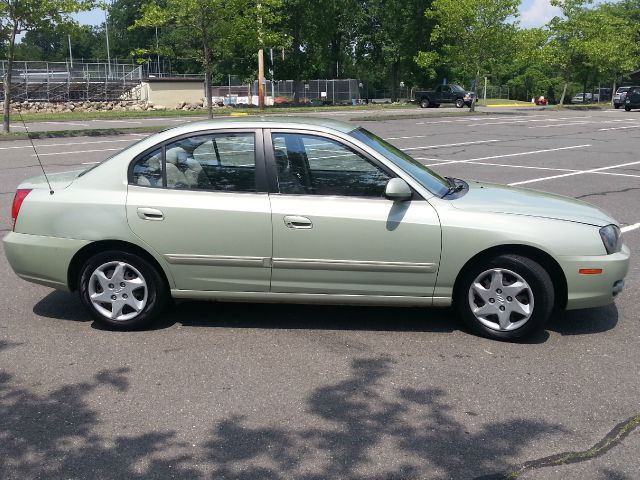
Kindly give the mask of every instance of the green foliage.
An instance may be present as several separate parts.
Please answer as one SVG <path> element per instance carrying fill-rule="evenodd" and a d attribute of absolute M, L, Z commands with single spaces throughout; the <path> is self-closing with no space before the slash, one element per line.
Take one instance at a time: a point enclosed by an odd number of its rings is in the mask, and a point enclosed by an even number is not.
<path fill-rule="evenodd" d="M 45 31 L 58 24 L 71 23 L 70 14 L 91 8 L 94 4 L 93 0 L 0 0 L 0 36 L 7 45 L 6 56 L 8 64 L 3 81 L 4 95 L 3 122 L 3 131 L 9 134 L 10 118 L 11 83 L 12 67 L 15 56 L 15 45 L 17 35 L 23 32 L 36 31 Z"/>
<path fill-rule="evenodd" d="M 256 77 L 258 47 L 265 47 L 266 68 L 274 70 L 274 78 L 300 80 L 314 78 L 359 78 L 368 90 L 385 90 L 384 96 L 396 97 L 400 81 L 409 87 L 431 87 L 445 77 L 469 87 L 473 79 L 489 76 L 489 84 L 509 86 L 512 97 L 528 100 L 533 96 L 544 95 L 558 101 L 566 84 L 570 94 L 602 84 L 609 86 L 640 67 L 640 0 L 622 0 L 596 4 L 589 0 L 553 0 L 563 13 L 543 28 L 518 28 L 518 0 L 295 0 L 113 0 L 102 5 L 107 10 L 111 57 L 153 64 L 161 58 L 165 72 L 169 63 L 175 73 L 208 73 L 215 82 L 226 82 L 227 73 L 249 82 Z M 74 58 L 106 58 L 105 24 L 95 27 L 78 26 L 69 21 L 69 12 L 89 8 L 94 2 L 87 0 L 0 0 L 0 50 L 7 56 L 13 27 L 17 18 L 17 33 L 26 32 L 13 51 L 15 59 L 61 61 L 69 57 L 67 35 L 71 36 Z M 273 49 L 273 64 L 269 57 L 269 49 Z"/>
<path fill-rule="evenodd" d="M 432 6 L 424 14 L 436 23 L 430 37 L 433 46 L 438 47 L 439 61 L 447 64 L 458 78 L 471 79 L 489 73 L 508 57 L 516 28 L 515 24 L 507 20 L 518 15 L 519 0 L 434 0 Z M 422 66 L 427 67 L 436 59 L 431 55 L 417 56 L 417 62 L 422 62 Z"/>

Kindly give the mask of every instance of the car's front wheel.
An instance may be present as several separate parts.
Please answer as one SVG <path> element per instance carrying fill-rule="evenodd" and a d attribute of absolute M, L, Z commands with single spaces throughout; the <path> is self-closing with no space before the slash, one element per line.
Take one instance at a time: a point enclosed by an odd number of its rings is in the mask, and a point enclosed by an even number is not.
<path fill-rule="evenodd" d="M 429 108 L 431 105 L 430 100 L 427 98 L 425 98 L 421 100 L 420 104 L 421 108 Z"/>
<path fill-rule="evenodd" d="M 457 98 L 455 102 L 455 106 L 458 108 L 463 108 L 465 105 L 464 99 L 460 98 Z"/>
<path fill-rule="evenodd" d="M 631 107 L 629 106 L 625 106 L 625 111 L 629 112 L 630 110 L 631 112 Z"/>
<path fill-rule="evenodd" d="M 107 251 L 91 257 L 84 265 L 80 273 L 79 292 L 81 300 L 97 321 L 108 328 L 126 330 L 138 329 L 148 325 L 164 308 L 167 295 L 166 287 L 158 271 L 148 262 L 139 256 L 123 251 Z"/>
<path fill-rule="evenodd" d="M 465 271 L 458 283 L 454 300 L 460 316 L 467 326 L 476 333 L 486 337 L 501 340 L 515 340 L 543 327 L 549 318 L 554 305 L 554 290 L 552 281 L 549 275 L 541 265 L 529 258 L 523 256 L 509 254 L 498 256 L 487 262 L 480 262 Z"/>

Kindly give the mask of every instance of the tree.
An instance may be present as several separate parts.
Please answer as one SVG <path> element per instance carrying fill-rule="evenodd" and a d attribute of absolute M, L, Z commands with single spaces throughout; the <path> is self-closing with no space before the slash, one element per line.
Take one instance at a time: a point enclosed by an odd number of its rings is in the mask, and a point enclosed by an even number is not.
<path fill-rule="evenodd" d="M 565 84 L 561 104 L 564 100 L 568 84 L 577 77 L 582 80 L 584 93 L 586 93 L 589 78 L 605 78 L 613 80 L 613 86 L 615 90 L 615 80 L 619 75 L 630 72 L 638 66 L 638 26 L 629 16 L 622 14 L 625 8 L 605 3 L 591 9 L 591 0 L 552 0 L 553 4 L 561 9 L 563 16 L 553 18 L 550 24 L 553 51 L 552 60 L 563 73 Z"/>
<path fill-rule="evenodd" d="M 520 0 L 434 0 L 431 8 L 426 10 L 425 15 L 436 22 L 430 37 L 432 44 L 441 48 L 435 56 L 433 51 L 420 53 L 417 58 L 418 64 L 425 68 L 433 68 L 439 60 L 444 62 L 468 78 L 474 78 L 474 89 L 477 97 L 478 84 L 481 73 L 488 73 L 499 63 L 509 56 L 510 45 L 516 28 L 515 23 L 506 20 L 517 17 Z M 475 110 L 475 103 L 471 103 L 470 111 Z"/>
<path fill-rule="evenodd" d="M 280 4 L 280 0 L 265 0 L 254 2 L 247 0 L 165 0 L 163 6 L 154 1 L 141 5 L 141 17 L 134 23 L 133 27 L 159 27 L 170 26 L 176 28 L 185 39 L 197 42 L 200 46 L 200 50 L 194 50 L 194 54 L 201 64 L 205 77 L 206 102 L 209 118 L 213 117 L 211 97 L 211 80 L 214 69 L 214 57 L 219 58 L 238 47 L 251 44 L 256 52 L 260 42 L 266 45 L 276 40 L 270 25 L 276 23 L 277 16 L 276 9 Z M 258 39 L 258 12 L 262 16 L 263 26 Z"/>
<path fill-rule="evenodd" d="M 401 80 L 411 86 L 422 80 L 416 75 L 414 58 L 422 48 L 427 48 L 428 37 L 433 23 L 425 17 L 424 12 L 431 3 L 431 0 L 406 0 L 402 1 L 374 0 L 359 0 L 363 14 L 359 16 L 358 34 L 356 44 L 356 64 L 365 66 L 361 70 L 369 79 L 374 71 L 390 85 L 392 102 L 397 99 L 396 91 Z"/>
<path fill-rule="evenodd" d="M 0 0 L 0 32 L 7 43 L 7 67 L 4 78 L 4 99 L 3 132 L 8 133 L 10 129 L 10 113 L 12 70 L 15 52 L 16 38 L 18 34 L 34 30 L 46 29 L 52 25 L 70 22 L 69 14 L 89 9 L 93 4 L 93 0 Z"/>

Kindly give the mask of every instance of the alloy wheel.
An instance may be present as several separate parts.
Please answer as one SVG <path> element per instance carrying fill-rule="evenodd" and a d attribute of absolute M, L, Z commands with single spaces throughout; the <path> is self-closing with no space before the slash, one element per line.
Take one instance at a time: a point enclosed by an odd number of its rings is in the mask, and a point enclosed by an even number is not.
<path fill-rule="evenodd" d="M 135 268 L 127 263 L 120 261 L 112 261 L 97 267 L 91 275 L 88 287 L 89 298 L 93 306 L 102 316 L 115 321 L 125 321 L 133 319 L 141 313 L 147 304 L 148 296 L 148 290 L 147 283 L 141 273 Z"/>
<path fill-rule="evenodd" d="M 494 268 L 483 272 L 473 281 L 469 289 L 468 296 L 469 305 L 473 314 L 477 320 L 490 329 L 500 331 L 511 331 L 521 327 L 532 317 L 534 306 L 534 296 L 531 288 L 524 278 L 513 271 L 501 268 Z"/>

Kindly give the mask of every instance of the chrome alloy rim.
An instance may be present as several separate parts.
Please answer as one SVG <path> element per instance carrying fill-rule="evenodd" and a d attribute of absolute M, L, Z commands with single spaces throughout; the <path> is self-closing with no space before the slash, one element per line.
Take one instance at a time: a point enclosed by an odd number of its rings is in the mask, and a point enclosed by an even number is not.
<path fill-rule="evenodd" d="M 99 266 L 92 274 L 89 281 L 88 293 L 93 306 L 99 313 L 107 318 L 118 321 L 124 321 L 132 319 L 139 315 L 147 304 L 148 292 L 146 281 L 139 271 L 125 262 L 113 261 Z"/>
<path fill-rule="evenodd" d="M 530 286 L 521 276 L 514 272 L 506 269 L 497 268 L 485 271 L 476 278 L 471 285 L 468 295 L 469 305 L 474 316 L 484 325 L 492 330 L 503 331 L 510 331 L 522 327 L 531 317 L 534 307 L 534 297 Z"/>

